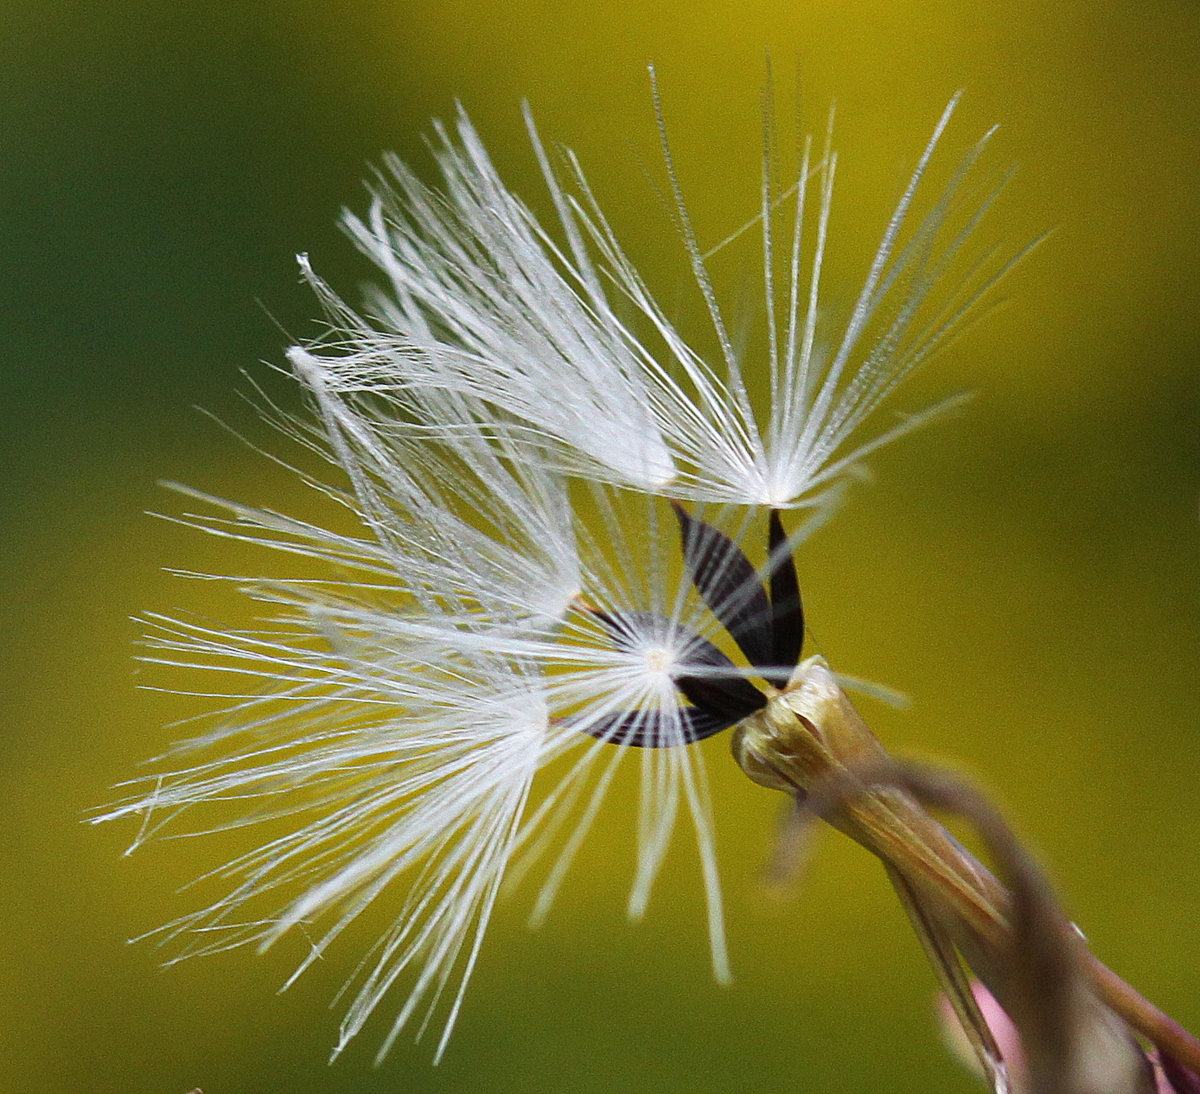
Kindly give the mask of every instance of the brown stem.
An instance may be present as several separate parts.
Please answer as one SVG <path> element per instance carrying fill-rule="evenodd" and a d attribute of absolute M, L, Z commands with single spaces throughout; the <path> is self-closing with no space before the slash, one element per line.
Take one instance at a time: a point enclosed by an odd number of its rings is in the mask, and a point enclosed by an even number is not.
<path fill-rule="evenodd" d="M 1089 952 L 1086 956 L 1088 973 L 1100 996 L 1121 1017 L 1155 1046 L 1168 1053 L 1190 1070 L 1200 1075 L 1200 1040 L 1143 996 Z"/>
<path fill-rule="evenodd" d="M 822 660 L 806 661 L 800 682 L 738 725 L 732 741 L 734 755 L 742 770 L 760 785 L 783 791 L 881 858 L 887 866 L 913 885 L 918 897 L 935 901 L 959 927 L 954 943 L 984 981 L 989 967 L 1012 941 L 1015 893 L 1021 893 L 1026 928 L 1058 920 L 1065 944 L 1075 937 L 1035 864 L 989 801 L 958 778 L 942 771 L 894 761 L 851 705 Z M 1077 943 L 1069 946 L 1076 975 L 1086 978 L 1098 998 L 1133 1030 L 1182 1065 L 1200 1076 L 1200 1041 L 1137 992 Z M 1012 889 L 1001 883 L 926 811 L 928 806 L 950 810 L 973 821 Z M 1036 990 L 1024 992 L 1037 1003 Z"/>
<path fill-rule="evenodd" d="M 839 814 L 857 798 L 871 800 L 864 785 L 872 782 L 902 786 L 926 800 L 973 819 L 992 850 L 1005 865 L 1012 881 L 1021 883 L 1024 890 L 1039 894 L 1045 887 L 1038 870 L 997 811 L 983 796 L 953 775 L 917 765 L 896 762 L 890 758 L 875 769 L 861 768 L 855 773 L 862 782 L 831 780 L 809 798 L 808 806 L 836 823 Z M 1100 998 L 1136 1032 L 1200 1076 L 1200 1040 L 1132 987 L 1085 948 L 1078 947 L 1077 959 Z M 852 833 L 894 869 L 896 859 Z M 959 846 L 956 853 L 964 860 L 974 863 L 974 857 Z M 992 899 L 997 905 L 1010 905 L 1010 899 L 999 900 L 993 892 Z M 979 876 L 992 880 L 986 869 L 979 867 Z M 963 906 L 954 901 L 961 915 Z"/>

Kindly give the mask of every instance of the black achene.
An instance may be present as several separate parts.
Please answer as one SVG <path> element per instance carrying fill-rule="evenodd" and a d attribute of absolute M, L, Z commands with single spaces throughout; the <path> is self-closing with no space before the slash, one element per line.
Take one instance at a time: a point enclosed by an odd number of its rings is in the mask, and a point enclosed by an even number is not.
<path fill-rule="evenodd" d="M 800 657 L 804 637 L 804 617 L 796 571 L 778 510 L 769 512 L 767 588 L 743 551 L 725 534 L 672 502 L 680 527 L 683 556 L 693 585 L 717 620 L 727 630 L 757 675 L 776 688 L 783 689 Z M 725 654 L 704 638 L 649 612 L 611 613 L 589 609 L 608 631 L 618 648 L 629 648 L 660 632 L 663 637 L 685 635 L 686 641 L 672 679 L 689 704 L 675 712 L 634 710 L 616 712 L 586 725 L 587 734 L 617 744 L 638 747 L 657 747 L 698 741 L 724 730 L 766 705 L 767 698 Z"/>

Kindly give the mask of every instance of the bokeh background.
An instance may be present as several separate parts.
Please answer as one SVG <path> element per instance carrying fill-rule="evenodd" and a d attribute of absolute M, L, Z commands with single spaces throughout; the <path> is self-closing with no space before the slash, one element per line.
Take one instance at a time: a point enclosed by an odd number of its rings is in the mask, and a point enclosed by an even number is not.
<path fill-rule="evenodd" d="M 517 106 L 528 97 L 545 133 L 573 145 L 629 247 L 668 296 L 686 281 L 678 241 L 642 169 L 657 157 L 644 65 L 657 63 L 685 187 L 702 233 L 715 240 L 754 211 L 765 55 L 789 97 L 798 66 L 809 125 L 836 99 L 841 157 L 835 244 L 848 270 L 862 269 L 912 159 L 951 92 L 968 90 L 948 145 L 958 151 L 992 121 L 1004 123 L 990 162 L 1019 172 L 984 234 L 1012 250 L 1049 227 L 1054 237 L 1005 282 L 1006 305 L 958 340 L 901 397 L 908 408 L 961 389 L 979 393 L 969 409 L 871 460 L 875 478 L 801 554 L 801 571 L 816 639 L 838 666 L 908 691 L 910 711 L 863 707 L 889 745 L 958 763 L 990 787 L 1043 856 L 1101 956 L 1184 1022 L 1200 1026 L 1200 518 L 1200 212 L 1200 11 L 1192 0 L 661 0 L 176 0 L 0 0 L 0 375 L 4 720 L 0 765 L 5 834 L 0 844 L 0 1088 L 23 1094 L 457 1092 L 961 1091 L 973 1083 L 942 1051 L 929 1013 L 934 983 L 875 863 L 835 838 L 820 839 L 804 882 L 788 901 L 766 898 L 759 878 L 780 803 L 743 780 L 712 743 L 736 985 L 722 990 L 709 977 L 695 869 L 683 840 L 643 924 L 624 922 L 632 813 L 611 811 L 546 927 L 531 934 L 521 893 L 499 912 L 447 1059 L 403 1037 L 384 1067 L 371 1067 L 379 1025 L 328 1068 L 338 1014 L 326 1006 L 355 957 L 338 949 L 285 996 L 274 995 L 295 955 L 237 953 L 159 970 L 160 952 L 123 942 L 192 906 L 176 887 L 232 850 L 237 840 L 168 844 L 120 857 L 133 833 L 79 822 L 179 731 L 163 727 L 194 707 L 134 684 L 170 685 L 169 674 L 133 670 L 134 612 L 180 606 L 228 614 L 237 607 L 161 568 L 251 572 L 254 556 L 143 514 L 182 508 L 154 484 L 161 477 L 284 509 L 298 487 L 193 409 L 197 405 L 270 444 L 239 396 L 243 370 L 295 401 L 265 367 L 316 315 L 291 257 L 302 250 L 347 294 L 367 271 L 333 225 L 340 205 L 362 205 L 361 179 L 381 149 L 420 158 L 427 119 L 465 103 L 511 184 L 541 201 Z"/>

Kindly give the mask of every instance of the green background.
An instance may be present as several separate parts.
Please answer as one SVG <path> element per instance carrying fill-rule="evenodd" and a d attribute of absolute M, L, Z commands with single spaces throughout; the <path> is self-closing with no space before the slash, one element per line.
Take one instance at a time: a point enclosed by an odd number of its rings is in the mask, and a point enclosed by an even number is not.
<path fill-rule="evenodd" d="M 348 295 L 366 271 L 333 224 L 342 203 L 361 205 L 360 177 L 383 148 L 419 157 L 426 120 L 464 102 L 514 187 L 538 195 L 517 103 L 530 99 L 544 133 L 575 146 L 616 225 L 653 282 L 671 294 L 685 279 L 677 243 L 642 168 L 657 161 L 644 64 L 657 63 L 685 186 L 702 235 L 714 240 L 754 211 L 765 54 L 788 92 L 798 62 L 808 125 L 820 128 L 828 102 L 838 102 L 837 253 L 861 270 L 908 166 L 952 91 L 968 91 L 949 143 L 958 150 L 992 121 L 1003 122 L 991 163 L 1020 170 L 986 236 L 1012 249 L 1050 227 L 1056 234 L 1005 283 L 1006 306 L 959 339 L 898 400 L 909 409 L 954 390 L 979 393 L 966 411 L 871 459 L 875 478 L 800 557 L 813 634 L 835 665 L 908 691 L 910 711 L 862 708 L 890 746 L 959 763 L 991 788 L 1047 862 L 1100 955 L 1185 1023 L 1200 1027 L 1200 806 L 1200 407 L 1197 173 L 1200 168 L 1200 12 L 1194 2 L 988 0 L 601 3 L 464 0 L 0 0 L 0 370 L 4 717 L 0 780 L 6 818 L 0 849 L 0 1088 L 23 1094 L 217 1094 L 306 1092 L 957 1091 L 972 1083 L 942 1051 L 930 1015 L 933 982 L 875 863 L 836 837 L 821 838 L 798 893 L 779 902 L 759 882 L 779 802 L 744 780 L 711 741 L 736 985 L 721 990 L 709 976 L 696 871 L 682 839 L 643 924 L 628 926 L 621 911 L 632 871 L 629 808 L 608 810 L 546 928 L 527 932 L 528 893 L 501 908 L 445 1062 L 404 1038 L 381 1069 L 370 1065 L 380 1023 L 328 1068 L 338 1014 L 325 1006 L 356 958 L 338 947 L 286 996 L 274 995 L 297 952 L 229 954 L 160 971 L 154 947 L 123 942 L 192 906 L 175 888 L 240 845 L 234 837 L 157 846 L 121 859 L 133 831 L 84 826 L 79 819 L 182 730 L 162 727 L 196 708 L 134 683 L 171 684 L 168 673 L 132 669 L 133 613 L 181 606 L 230 616 L 238 607 L 160 567 L 253 573 L 254 556 L 143 515 L 182 507 L 154 485 L 162 477 L 284 510 L 299 488 L 191 408 L 195 404 L 266 440 L 237 394 L 243 368 L 292 398 L 265 368 L 316 314 L 291 258 L 299 250 Z"/>

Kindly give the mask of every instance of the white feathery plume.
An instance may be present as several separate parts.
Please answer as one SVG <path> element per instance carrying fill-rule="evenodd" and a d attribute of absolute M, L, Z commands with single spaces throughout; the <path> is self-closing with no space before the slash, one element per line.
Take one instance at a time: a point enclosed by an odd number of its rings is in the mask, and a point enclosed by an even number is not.
<path fill-rule="evenodd" d="M 449 990 L 438 1055 L 450 1033 L 499 884 L 516 849 L 525 848 L 526 869 L 563 834 L 534 913 L 543 917 L 621 764 L 635 751 L 606 743 L 605 722 L 621 711 L 646 710 L 666 747 L 636 749 L 641 766 L 638 860 L 629 913 L 642 914 L 681 809 L 692 818 L 703 868 L 715 973 L 729 978 L 707 786 L 701 755 L 686 743 L 672 675 L 692 635 L 713 625 L 653 544 L 660 537 L 658 503 L 598 489 L 583 503 L 573 505 L 563 476 L 506 452 L 504 436 L 486 440 L 464 428 L 452 443 L 417 444 L 384 421 L 329 394 L 318 361 L 294 348 L 292 367 L 314 397 L 327 458 L 347 475 L 351 489 L 313 483 L 358 516 L 360 538 L 186 490 L 230 515 L 187 518 L 198 527 L 332 564 L 325 578 L 241 582 L 251 595 L 276 607 L 274 623 L 258 631 L 231 631 L 159 616 L 151 617 L 150 661 L 219 672 L 238 680 L 216 730 L 177 747 L 175 754 L 203 758 L 147 780 L 126 800 L 95 819 L 142 816 L 137 845 L 186 813 L 196 835 L 196 808 L 250 802 L 250 811 L 204 824 L 203 831 L 290 819 L 288 829 L 213 873 L 233 886 L 219 900 L 156 931 L 166 940 L 186 939 L 183 957 L 251 943 L 266 947 L 298 924 L 325 924 L 297 976 L 383 891 L 402 878 L 411 890 L 400 914 L 361 965 L 335 1054 L 351 1039 L 399 976 L 409 975 L 409 992 L 379 1055 L 422 1006 L 426 1021 Z M 526 808 L 536 771 L 557 759 L 561 770 L 530 816 Z M 467 413 L 467 397 L 445 393 L 438 420 L 445 425 Z M 626 641 L 617 649 L 599 611 L 625 619 Z"/>
<path fill-rule="evenodd" d="M 724 354 L 714 369 L 679 336 L 626 258 L 570 156 L 571 191 L 559 180 L 530 120 L 530 134 L 560 222 L 552 233 L 503 185 L 467 117 L 459 113 L 455 138 L 438 126 L 435 150 L 443 187 L 434 191 L 393 158 L 365 221 L 348 217 L 350 233 L 387 275 L 390 291 L 372 294 L 368 322 L 301 264 L 333 321 L 322 344 L 288 351 L 293 373 L 309 394 L 316 418 L 281 423 L 332 466 L 343 485 L 306 478 L 358 524 L 350 533 L 187 491 L 220 514 L 184 518 L 210 533 L 259 543 L 302 560 L 311 570 L 299 579 L 240 581 L 273 614 L 255 631 L 152 616 L 150 660 L 222 674 L 232 682 L 214 728 L 170 753 L 175 769 L 134 783 L 128 798 L 94 819 L 141 816 L 140 835 L 264 825 L 262 843 L 208 876 L 228 886 L 222 897 L 156 932 L 184 943 L 184 956 L 251 943 L 263 948 L 300 926 L 315 939 L 302 972 L 384 892 L 408 891 L 400 912 L 356 969 L 337 1054 L 391 991 L 408 991 L 379 1052 L 382 1058 L 403 1026 L 441 1016 L 440 1056 L 452 1029 L 502 880 L 547 864 L 533 916 L 544 917 L 624 760 L 636 753 L 640 767 L 637 857 L 628 913 L 642 915 L 681 813 L 688 817 L 699 849 L 715 975 L 729 978 L 711 810 L 701 750 L 685 746 L 731 722 L 705 713 L 695 695 L 754 686 L 709 640 L 729 644 L 690 576 L 665 498 L 819 510 L 785 542 L 789 551 L 824 515 L 833 484 L 855 458 L 913 426 L 919 415 L 855 445 L 850 435 L 946 332 L 987 279 L 927 317 L 925 299 L 981 210 L 947 243 L 939 243 L 956 190 L 978 147 L 904 241 L 915 191 L 951 112 L 948 107 L 894 215 L 841 337 L 823 343 L 817 303 L 836 160 L 805 150 L 796 182 L 779 197 L 766 181 L 757 222 L 763 237 L 772 400 L 760 426 L 667 158 L 682 234 Z M 780 207 L 793 207 L 782 315 L 777 317 L 773 226 Z M 761 525 L 761 512 L 720 508 L 735 544 Z M 620 307 L 649 329 L 655 353 L 617 313 Z"/>
<path fill-rule="evenodd" d="M 757 223 L 762 239 L 767 348 L 760 376 L 749 375 L 734 347 L 708 271 L 708 260 L 724 243 L 704 253 L 692 229 L 658 110 L 675 216 L 720 347 L 720 367 L 713 367 L 675 328 L 626 256 L 573 155 L 565 151 L 566 181 L 559 177 L 527 111 L 528 130 L 559 220 L 557 235 L 542 226 L 523 202 L 506 189 L 469 120 L 460 110 L 453 135 L 438 125 L 433 150 L 443 183 L 433 191 L 396 157 L 388 158 L 366 219 L 346 214 L 348 232 L 389 280 L 389 291 L 371 294 L 368 318 L 348 307 L 304 266 L 341 336 L 321 357 L 332 389 L 348 394 L 370 393 L 436 432 L 430 402 L 434 392 L 457 391 L 480 400 L 482 431 L 503 430 L 567 472 L 681 499 L 785 507 L 820 505 L 826 489 L 869 452 L 922 424 L 941 406 L 902 419 L 860 442 L 853 437 L 901 381 L 934 352 L 969 309 L 1013 263 L 993 264 L 989 253 L 964 262 L 961 248 L 1003 183 L 972 204 L 962 197 L 963 184 L 991 136 L 990 131 L 970 150 L 922 216 L 914 212 L 920 187 L 958 99 L 941 116 L 891 217 L 850 314 L 838 328 L 823 314 L 821 295 L 837 157 L 828 146 L 816 157 L 807 142 L 793 183 L 777 195 L 769 140 Z M 755 391 L 766 391 L 767 406 L 756 406 Z"/>

